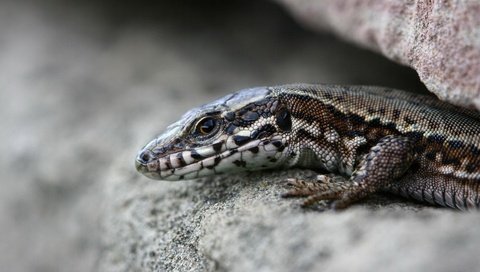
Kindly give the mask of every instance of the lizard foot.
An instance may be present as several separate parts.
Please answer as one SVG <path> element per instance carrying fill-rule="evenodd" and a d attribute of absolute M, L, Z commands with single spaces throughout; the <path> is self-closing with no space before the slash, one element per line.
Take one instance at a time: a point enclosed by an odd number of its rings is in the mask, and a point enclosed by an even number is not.
<path fill-rule="evenodd" d="M 359 200 L 365 197 L 391 185 L 394 180 L 402 176 L 410 166 L 414 158 L 412 150 L 413 146 L 410 138 L 388 135 L 383 138 L 374 146 L 370 150 L 362 159 L 347 182 L 342 176 L 327 176 L 321 175 L 317 177 L 317 182 L 295 181 L 289 181 L 289 184 L 295 188 L 291 191 L 287 192 L 285 196 L 302 196 L 307 197 L 303 204 L 304 208 L 310 206 L 322 200 L 329 200 L 331 209 L 342 209 Z"/>
<path fill-rule="evenodd" d="M 316 180 L 307 180 L 292 178 L 286 179 L 286 185 L 291 188 L 291 189 L 282 195 L 282 197 L 307 197 L 301 206 L 305 207 L 309 207 L 323 200 L 327 200 L 330 201 L 329 206 L 336 209 L 343 205 L 336 204 L 342 197 L 343 193 L 349 189 L 352 185 L 342 176 L 328 175 L 318 175 Z"/>

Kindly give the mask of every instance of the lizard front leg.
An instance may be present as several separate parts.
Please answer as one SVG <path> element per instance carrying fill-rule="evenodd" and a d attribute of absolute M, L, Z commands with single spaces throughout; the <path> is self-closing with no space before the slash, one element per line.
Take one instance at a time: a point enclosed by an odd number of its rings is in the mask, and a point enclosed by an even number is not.
<path fill-rule="evenodd" d="M 349 180 L 344 179 L 337 177 L 319 175 L 316 182 L 288 179 L 288 184 L 294 188 L 285 194 L 284 197 L 301 196 L 308 196 L 303 205 L 308 206 L 322 200 L 330 200 L 332 209 L 342 209 L 355 202 L 387 187 L 405 173 L 414 159 L 413 144 L 409 138 L 405 137 L 391 135 L 383 138 L 374 146 L 369 151 L 361 160 Z"/>

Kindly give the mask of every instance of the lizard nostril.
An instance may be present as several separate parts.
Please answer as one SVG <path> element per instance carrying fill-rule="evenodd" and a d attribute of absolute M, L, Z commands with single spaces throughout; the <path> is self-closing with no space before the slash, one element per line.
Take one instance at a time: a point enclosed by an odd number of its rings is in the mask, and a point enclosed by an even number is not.
<path fill-rule="evenodd" d="M 141 163 L 145 164 L 148 163 L 154 159 L 154 155 L 150 150 L 146 149 L 146 150 L 141 151 L 137 157 L 137 160 Z"/>

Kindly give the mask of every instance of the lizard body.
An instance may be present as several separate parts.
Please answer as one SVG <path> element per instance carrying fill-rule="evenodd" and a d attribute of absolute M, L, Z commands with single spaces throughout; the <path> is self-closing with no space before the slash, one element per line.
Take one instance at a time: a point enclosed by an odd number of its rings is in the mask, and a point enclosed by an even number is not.
<path fill-rule="evenodd" d="M 276 168 L 302 167 L 320 171 L 328 171 L 333 175 L 320 175 L 314 180 L 286 179 L 291 189 L 284 195 L 307 197 L 304 204 L 310 205 L 321 200 L 328 200 L 334 208 L 342 208 L 373 193 L 385 191 L 429 203 L 463 210 L 480 207 L 480 113 L 451 105 L 434 98 L 381 87 L 293 84 L 280 86 L 245 89 L 188 112 L 177 122 L 168 127 L 166 132 L 147 144 L 139 153 L 136 159 L 137 170 L 150 178 L 169 180 L 191 179 L 215 174 Z"/>

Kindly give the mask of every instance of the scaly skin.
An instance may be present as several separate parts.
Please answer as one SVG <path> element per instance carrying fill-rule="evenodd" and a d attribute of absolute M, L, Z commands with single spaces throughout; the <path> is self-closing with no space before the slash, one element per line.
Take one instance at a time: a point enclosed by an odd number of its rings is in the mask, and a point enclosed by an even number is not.
<path fill-rule="evenodd" d="M 136 164 L 138 171 L 150 178 L 168 180 L 192 179 L 215 174 L 278 168 L 300 167 L 329 172 L 333 175 L 319 175 L 316 180 L 304 180 L 286 179 L 292 189 L 284 195 L 307 197 L 304 205 L 310 205 L 322 200 L 328 200 L 332 208 L 344 208 L 352 203 L 379 191 L 389 192 L 429 203 L 463 210 L 480 207 L 480 113 L 457 107 L 433 98 L 380 87 L 295 84 L 271 87 L 262 87 L 243 90 L 187 112 L 180 120 L 168 127 L 166 132 L 146 145 L 138 154 Z"/>

